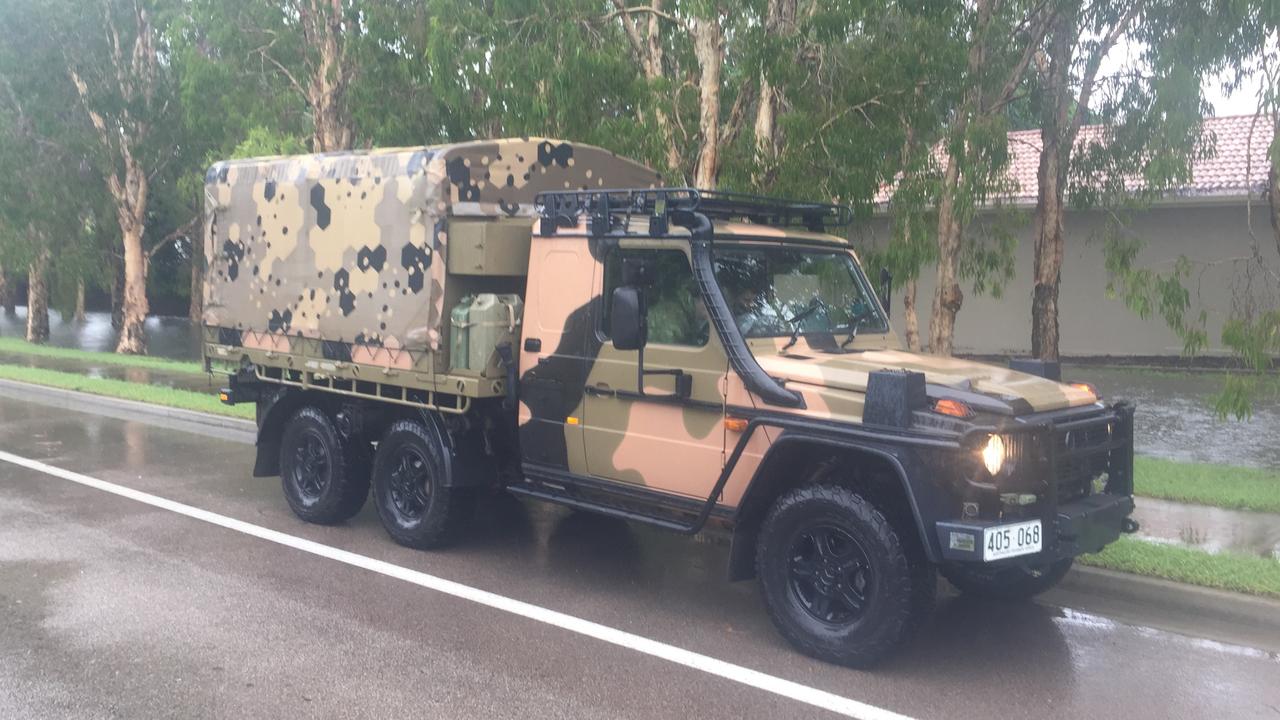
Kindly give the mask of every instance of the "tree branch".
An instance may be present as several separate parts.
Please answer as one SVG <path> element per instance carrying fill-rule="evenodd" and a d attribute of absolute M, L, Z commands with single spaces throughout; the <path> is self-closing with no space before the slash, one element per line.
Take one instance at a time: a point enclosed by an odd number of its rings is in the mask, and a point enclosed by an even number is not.
<path fill-rule="evenodd" d="M 1143 4 L 1143 0 L 1135 0 L 1112 28 L 1089 58 L 1081 85 L 1079 98 L 1067 128 L 1066 141 L 1073 144 L 1087 110 L 1101 64 L 1137 14 Z"/>
<path fill-rule="evenodd" d="M 250 52 L 250 54 L 257 53 L 261 58 L 275 66 L 284 76 L 301 96 L 305 101 L 310 102 L 310 98 L 306 90 L 289 70 L 274 58 L 268 54 L 268 50 L 275 44 L 276 40 L 274 38 L 271 42 Z"/>
<path fill-rule="evenodd" d="M 201 216 L 199 212 L 185 223 L 172 231 L 161 239 L 152 247 L 147 250 L 145 254 L 148 262 L 161 250 L 180 238 L 190 236 L 198 223 Z"/>
<path fill-rule="evenodd" d="M 638 14 L 650 14 L 661 18 L 673 23 L 681 24 L 681 20 L 675 16 L 652 6 L 646 6 L 626 7 L 616 0 L 615 5 L 618 9 L 603 16 L 602 20 L 607 21 L 619 16 L 628 16 Z"/>

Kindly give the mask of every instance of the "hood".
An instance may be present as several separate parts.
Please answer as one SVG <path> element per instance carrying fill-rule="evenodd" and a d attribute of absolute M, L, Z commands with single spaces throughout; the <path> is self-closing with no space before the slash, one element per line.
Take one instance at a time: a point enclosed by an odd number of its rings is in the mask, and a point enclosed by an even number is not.
<path fill-rule="evenodd" d="M 994 365 L 960 359 L 920 354 L 896 350 L 877 350 L 840 354 L 797 349 L 784 354 L 756 353 L 756 360 L 767 374 L 789 382 L 865 393 L 869 374 L 879 370 L 906 370 L 925 374 L 930 397 L 945 393 L 946 389 L 967 393 L 974 393 L 1001 401 L 997 406 L 1008 406 L 1008 411 L 1039 412 L 1093 404 L 1098 399 L 1087 390 Z M 984 404 L 979 410 L 992 410 Z"/>

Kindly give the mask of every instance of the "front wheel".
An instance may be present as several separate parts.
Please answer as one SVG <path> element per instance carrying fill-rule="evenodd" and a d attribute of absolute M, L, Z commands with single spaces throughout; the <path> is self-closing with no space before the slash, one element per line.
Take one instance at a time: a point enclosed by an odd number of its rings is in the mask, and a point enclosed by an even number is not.
<path fill-rule="evenodd" d="M 391 426 L 378 446 L 373 469 L 373 492 L 375 504 L 383 526 L 396 542 L 409 547 L 427 549 L 452 543 L 461 532 L 468 517 L 473 497 L 468 491 L 448 486 L 446 479 L 445 450 L 438 436 L 415 420 L 400 420 Z"/>
<path fill-rule="evenodd" d="M 942 568 L 942 574 L 949 582 L 964 593 L 1004 601 L 1025 601 L 1054 587 L 1066 576 L 1073 564 L 1072 557 L 1043 565 L 992 568 L 979 565 L 949 565 Z"/>
<path fill-rule="evenodd" d="M 932 588 L 933 569 L 919 566 L 924 560 L 912 560 L 894 528 L 881 511 L 853 490 L 838 485 L 816 485 L 795 489 L 779 499 L 762 526 L 757 548 L 757 571 L 765 604 L 779 632 L 801 651 L 819 659 L 853 667 L 864 667 L 879 661 L 905 641 L 919 618 L 921 584 Z"/>

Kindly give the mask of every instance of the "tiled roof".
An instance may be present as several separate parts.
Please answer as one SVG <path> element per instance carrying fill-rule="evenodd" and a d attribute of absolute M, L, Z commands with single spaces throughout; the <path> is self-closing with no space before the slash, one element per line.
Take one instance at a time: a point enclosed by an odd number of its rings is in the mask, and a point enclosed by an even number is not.
<path fill-rule="evenodd" d="M 1267 151 L 1271 141 L 1273 128 L 1268 118 L 1249 115 L 1205 118 L 1204 125 L 1205 139 L 1212 139 L 1216 150 L 1213 157 L 1196 161 L 1192 168 L 1193 181 L 1170 194 L 1182 197 L 1245 197 L 1250 189 L 1257 193 L 1265 187 L 1268 170 Z M 1038 190 L 1038 169 L 1041 140 L 1039 130 L 1008 132 L 1010 160 L 1008 176 L 1018 184 L 1010 199 L 1017 204 L 1035 204 Z M 1089 125 L 1081 128 L 1077 143 L 1086 143 L 1101 136 L 1105 126 Z M 887 187 L 876 198 L 879 203 L 889 201 L 890 193 Z M 940 145 L 935 151 L 940 163 L 945 162 Z"/>

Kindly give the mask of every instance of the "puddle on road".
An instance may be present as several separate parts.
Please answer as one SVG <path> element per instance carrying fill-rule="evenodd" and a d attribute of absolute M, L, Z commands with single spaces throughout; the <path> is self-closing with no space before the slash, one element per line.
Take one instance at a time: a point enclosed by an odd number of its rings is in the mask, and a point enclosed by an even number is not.
<path fill-rule="evenodd" d="M 1280 514 L 1230 510 L 1143 497 L 1136 500 L 1137 508 L 1133 516 L 1141 525 L 1139 537 L 1161 543 L 1181 545 L 1211 552 L 1227 551 L 1270 558 L 1280 561 Z"/>

